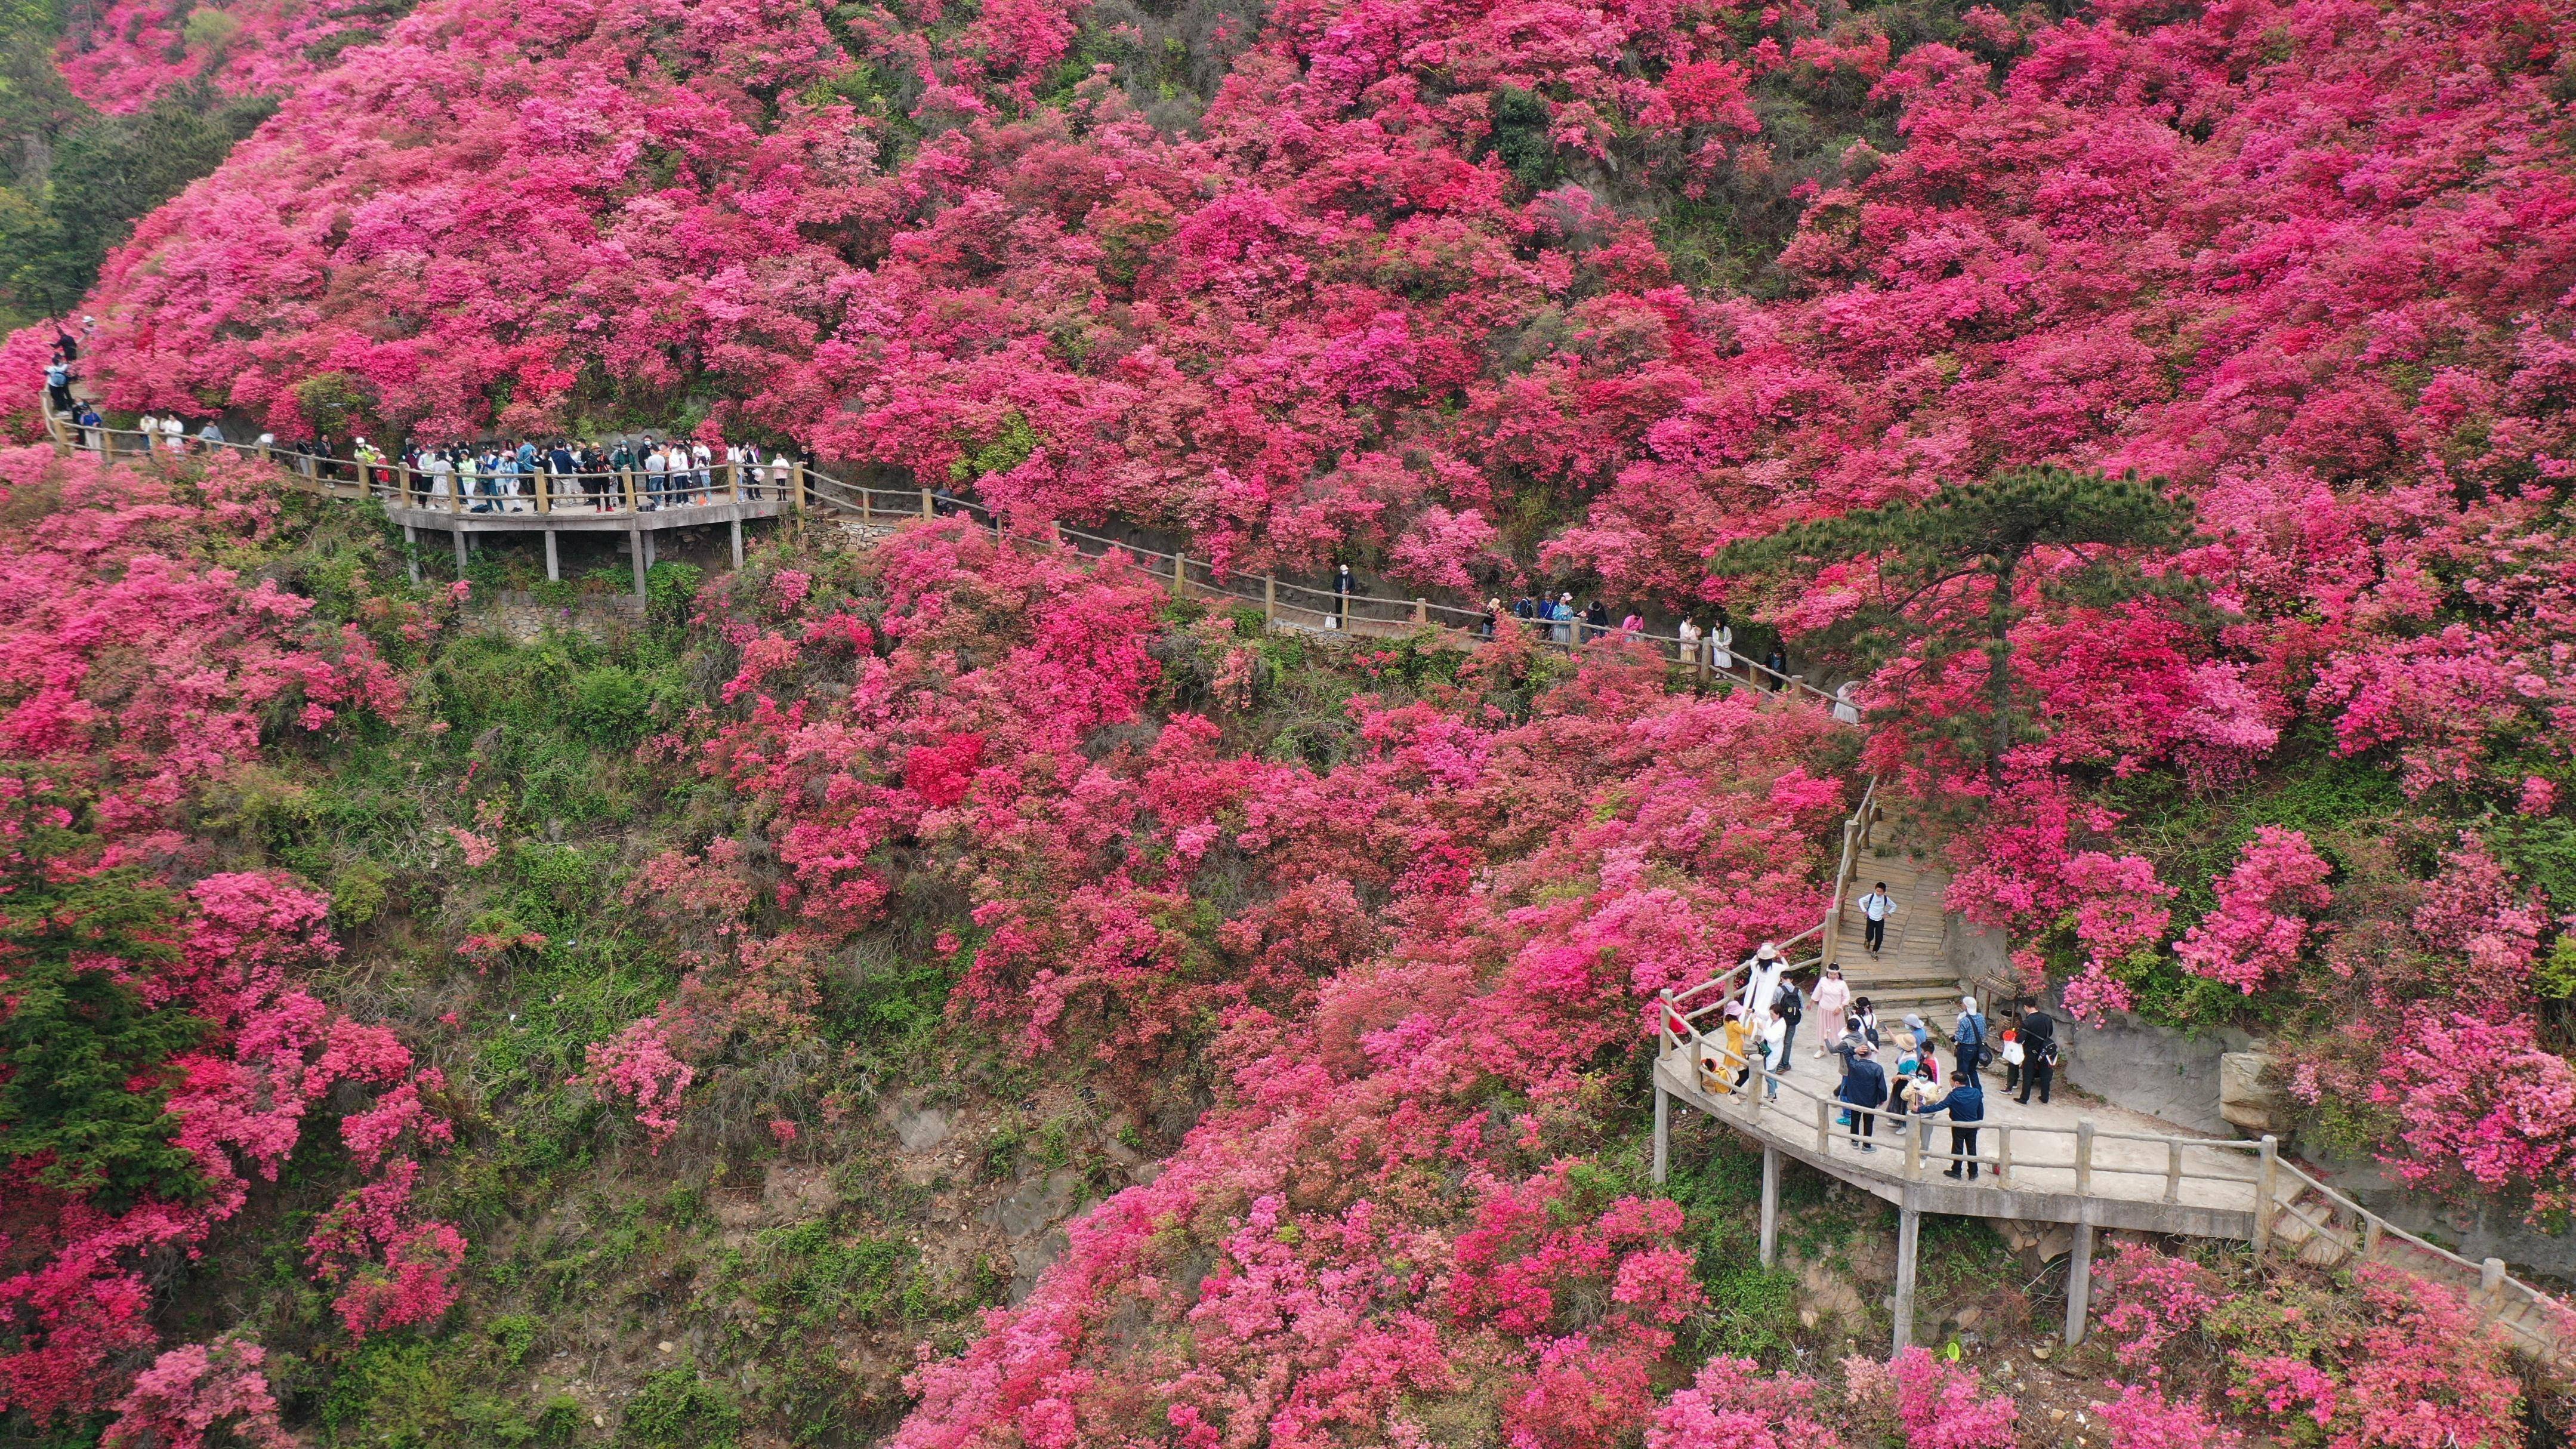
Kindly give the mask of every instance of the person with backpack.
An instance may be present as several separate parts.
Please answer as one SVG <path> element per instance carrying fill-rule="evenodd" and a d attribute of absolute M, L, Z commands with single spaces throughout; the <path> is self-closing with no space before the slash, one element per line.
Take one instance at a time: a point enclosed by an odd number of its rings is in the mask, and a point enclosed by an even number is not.
<path fill-rule="evenodd" d="M 1773 1008 L 1779 1015 L 1783 1025 L 1782 1040 L 1775 1071 L 1784 1076 L 1790 1072 L 1796 1030 L 1805 1013 L 1805 997 L 1795 981 L 1784 974 L 1773 999 Z"/>
<path fill-rule="evenodd" d="M 2060 1059 L 2055 1033 L 2056 1023 L 2038 1002 L 2032 1002 L 2026 1010 L 2020 1023 L 2024 1059 L 2018 1103 L 2027 1104 L 2035 1087 L 2043 1105 L 2049 1102 L 2055 1067 Z"/>
<path fill-rule="evenodd" d="M 1954 1080 L 1965 1081 L 1975 1077 L 1990 1056 L 1988 1023 L 1973 996 L 1962 996 L 1961 1009 L 1954 1024 L 1953 1040 L 1956 1051 L 1956 1072 Z"/>
<path fill-rule="evenodd" d="M 1884 944 L 1887 921 L 1893 910 L 1893 899 L 1888 895 L 1886 882 L 1876 882 L 1872 890 L 1860 899 L 1859 905 L 1865 920 L 1864 945 L 1873 956 L 1880 954 Z"/>

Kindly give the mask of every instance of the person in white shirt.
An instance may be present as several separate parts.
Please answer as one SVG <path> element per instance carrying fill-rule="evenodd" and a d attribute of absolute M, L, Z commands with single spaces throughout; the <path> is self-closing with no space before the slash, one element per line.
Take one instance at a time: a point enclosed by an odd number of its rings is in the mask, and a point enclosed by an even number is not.
<path fill-rule="evenodd" d="M 669 461 L 663 450 L 648 439 L 642 461 L 647 499 L 643 506 L 650 511 L 662 507 L 668 479 Z"/>
<path fill-rule="evenodd" d="M 1766 941 L 1761 944 L 1754 956 L 1746 960 L 1747 979 L 1742 1002 L 1748 1022 L 1758 1024 L 1776 996 L 1784 964 L 1776 944 Z"/>
<path fill-rule="evenodd" d="M 1861 723 L 1861 712 L 1856 700 L 1857 683 L 1852 681 L 1846 681 L 1838 687 L 1835 693 L 1832 713 L 1837 722 L 1855 726 Z"/>
<path fill-rule="evenodd" d="M 774 449 L 770 467 L 772 484 L 784 498 L 792 482 L 792 464 L 782 450 Z"/>
<path fill-rule="evenodd" d="M 1887 891 L 1886 882 L 1877 882 L 1869 893 L 1860 898 L 1859 906 L 1865 919 L 1864 944 L 1873 956 L 1880 954 L 1884 943 L 1887 921 L 1893 910 L 1893 902 Z"/>
<path fill-rule="evenodd" d="M 445 450 L 432 450 L 423 463 L 422 471 L 427 474 L 426 496 L 431 500 L 445 500 L 451 496 L 455 465 L 449 458 Z"/>
<path fill-rule="evenodd" d="M 1677 626 L 1676 652 L 1678 661 L 1686 666 L 1696 665 L 1699 661 L 1703 632 L 1696 622 L 1685 617 Z"/>
<path fill-rule="evenodd" d="M 1766 1101 L 1776 1099 L 1779 1089 L 1778 1074 L 1785 1073 L 1789 1066 L 1789 1026 L 1781 1005 L 1775 1000 L 1766 1013 L 1761 1028 L 1766 1074 Z"/>
<path fill-rule="evenodd" d="M 702 440 L 695 443 L 691 450 L 691 457 L 695 467 L 695 478 L 698 503 L 712 502 L 712 490 L 714 453 L 707 443 Z"/>

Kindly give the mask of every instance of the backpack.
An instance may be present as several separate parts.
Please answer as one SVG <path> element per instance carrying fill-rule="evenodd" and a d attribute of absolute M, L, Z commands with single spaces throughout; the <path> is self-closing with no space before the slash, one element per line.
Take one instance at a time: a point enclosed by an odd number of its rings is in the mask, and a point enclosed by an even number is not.
<path fill-rule="evenodd" d="M 1803 993 L 1792 983 L 1783 978 L 1774 1000 L 1780 1005 L 1783 1021 L 1794 1028 L 1803 1018 Z"/>
<path fill-rule="evenodd" d="M 2037 1060 L 2039 1064 L 2055 1067 L 2060 1061 L 2060 1052 L 2054 1037 L 2042 1039 L 2037 1049 Z"/>

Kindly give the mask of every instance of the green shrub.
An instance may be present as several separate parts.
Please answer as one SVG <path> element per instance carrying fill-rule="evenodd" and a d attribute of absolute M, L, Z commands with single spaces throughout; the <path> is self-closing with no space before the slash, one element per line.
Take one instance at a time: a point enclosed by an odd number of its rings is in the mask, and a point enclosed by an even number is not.
<path fill-rule="evenodd" d="M 736 1442 L 742 1413 L 723 1388 L 702 1378 L 694 1364 L 685 1364 L 651 1376 L 628 1404 L 618 1435 L 618 1443 L 649 1449 L 725 1449 Z"/>

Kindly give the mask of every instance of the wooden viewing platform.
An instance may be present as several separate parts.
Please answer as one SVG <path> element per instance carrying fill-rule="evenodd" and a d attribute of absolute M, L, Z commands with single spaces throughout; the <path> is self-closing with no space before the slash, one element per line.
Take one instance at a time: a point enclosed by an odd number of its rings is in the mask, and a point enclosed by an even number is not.
<path fill-rule="evenodd" d="M 1724 1006 L 1746 995 L 1745 964 L 1693 986 L 1662 992 L 1655 1065 L 1652 1180 L 1668 1176 L 1672 1104 L 1699 1110 L 1762 1147 L 1760 1251 L 1764 1267 L 1776 1262 L 1779 1174 L 1783 1160 L 1795 1160 L 1897 1207 L 1900 1216 L 1894 1303 L 1894 1352 L 1911 1344 L 1920 1218 L 1925 1212 L 2073 1226 L 2064 1339 L 2081 1342 L 2089 1314 L 2089 1270 L 2097 1228 L 2241 1241 L 2327 1266 L 2358 1260 L 2388 1263 L 2458 1289 L 2520 1349 L 2554 1363 L 2576 1358 L 2576 1313 L 2510 1274 L 2501 1259 L 2471 1262 L 2388 1223 L 2285 1158 L 2272 1135 L 2253 1141 L 2198 1136 L 2117 1105 L 2018 1103 L 1993 1086 L 1972 1154 L 1951 1154 L 1950 1118 L 1853 1107 L 1838 1101 L 1839 1061 L 1811 1057 L 1822 1027 L 1794 1047 L 1785 1071 L 1775 1074 L 1755 1061 L 1742 1087 L 1733 1081 L 1749 1064 L 1725 1050 L 1722 1030 Z M 1881 822 L 1873 779 L 1846 828 L 1827 916 L 1782 948 L 1816 941 L 1815 955 L 1790 963 L 1784 975 L 1808 973 L 1857 949 L 1846 911 L 1862 857 Z M 1846 1113 L 1871 1121 L 1870 1136 L 1859 1136 Z M 1875 1000 L 1884 1029 L 1893 1009 Z M 1955 1061 L 1955 1048 L 1944 1042 L 1944 1067 Z"/>

